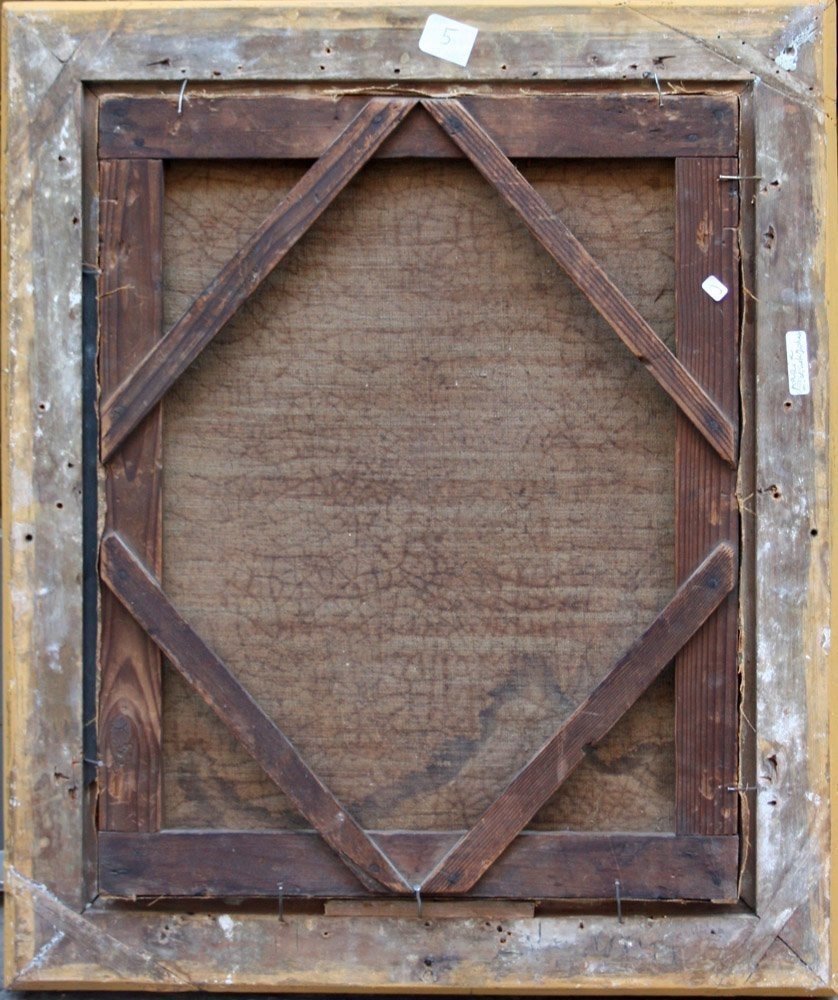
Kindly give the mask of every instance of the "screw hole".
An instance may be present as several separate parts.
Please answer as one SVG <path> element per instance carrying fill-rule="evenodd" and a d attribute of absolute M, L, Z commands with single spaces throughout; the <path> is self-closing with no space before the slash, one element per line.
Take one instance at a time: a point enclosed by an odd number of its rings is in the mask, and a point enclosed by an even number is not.
<path fill-rule="evenodd" d="M 23 537 L 25 537 L 25 541 L 30 542 L 34 539 L 32 534 L 27 534 Z"/>
<path fill-rule="evenodd" d="M 788 410 L 792 408 L 792 403 L 789 399 L 784 402 L 784 408 Z"/>
<path fill-rule="evenodd" d="M 56 504 L 56 508 L 60 510 L 64 509 L 63 508 L 63 503 L 61 502 L 57 502 Z"/>
<path fill-rule="evenodd" d="M 818 529 L 813 527 L 810 531 L 810 536 L 813 537 L 817 537 L 818 535 Z"/>

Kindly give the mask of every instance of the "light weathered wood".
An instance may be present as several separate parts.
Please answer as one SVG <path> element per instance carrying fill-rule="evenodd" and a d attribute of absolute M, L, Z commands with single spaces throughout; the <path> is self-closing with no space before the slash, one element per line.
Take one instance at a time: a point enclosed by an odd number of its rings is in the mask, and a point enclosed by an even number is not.
<path fill-rule="evenodd" d="M 287 738 L 264 713 L 229 672 L 226 666 L 177 613 L 148 569 L 117 533 L 111 532 L 104 538 L 101 551 L 101 574 L 103 581 L 185 678 L 266 772 L 286 793 L 323 838 L 370 890 L 382 886 L 398 893 L 411 888 L 389 859 L 370 839 L 310 769 Z"/>
<path fill-rule="evenodd" d="M 647 369 L 722 458 L 734 464 L 737 442 L 729 419 L 701 385 L 694 379 L 561 220 L 553 213 L 489 136 L 458 101 L 424 100 L 423 105 L 458 144 L 486 178 L 521 216 L 527 226 L 552 257 L 559 263 L 632 353 Z"/>
<path fill-rule="evenodd" d="M 828 315 L 820 291 L 822 261 L 835 261 L 838 218 L 826 215 L 828 203 L 835 207 L 836 187 L 827 198 L 822 145 L 817 138 L 824 126 L 817 106 L 789 100 L 767 88 L 757 90 L 755 172 L 763 178 L 755 190 L 755 295 L 757 302 L 755 343 L 756 405 L 756 496 L 742 499 L 743 516 L 755 517 L 756 695 L 757 734 L 756 875 L 757 910 L 799 909 L 801 920 L 794 928 L 792 947 L 822 979 L 829 975 L 825 951 L 828 884 L 823 846 L 829 842 L 827 741 L 823 737 L 830 727 L 829 700 L 816 678 L 830 665 L 830 620 L 819 596 L 827 592 L 830 576 L 829 527 L 827 443 L 830 361 L 834 361 L 836 314 Z M 808 337 L 812 391 L 809 396 L 790 396 L 784 353 L 785 331 L 805 328 Z M 772 150 L 770 136 L 781 129 L 787 139 L 779 156 Z M 819 220 L 814 229 L 799 223 L 805 217 Z M 825 231 L 826 218 L 831 218 L 832 232 Z M 792 289 L 790 302 L 783 289 Z M 798 860 L 789 870 L 789 858 Z"/>
<path fill-rule="evenodd" d="M 725 5 L 709 3 L 678 17 L 678 26 L 669 27 L 671 10 L 662 5 L 636 9 L 566 3 L 556 10 L 517 3 L 498 4 L 478 3 L 481 37 L 465 69 L 419 52 L 417 42 L 428 13 L 420 5 L 402 8 L 395 19 L 389 6 L 357 7 L 337 24 L 334 11 L 324 4 L 302 10 L 281 6 L 273 9 L 268 20 L 260 8 L 243 5 L 201 16 L 201 35 L 194 45 L 184 45 L 183 30 L 165 3 L 144 11 L 128 3 L 112 8 L 107 19 L 95 8 L 81 8 L 62 19 L 30 13 L 38 32 L 66 58 L 75 56 L 71 69 L 91 80 L 172 82 L 176 94 L 181 80 L 220 82 L 289 80 L 361 83 L 377 82 L 380 87 L 409 82 L 442 81 L 458 86 L 475 81 L 535 85 L 544 81 L 631 81 L 657 97 L 652 73 L 657 73 L 664 88 L 668 81 L 751 81 L 755 74 L 732 45 L 742 43 L 735 26 L 718 41 L 718 19 Z M 749 39 L 770 42 L 788 30 L 781 5 L 749 9 Z M 73 37 L 85 36 L 85 50 L 73 52 Z M 778 82 L 794 81 L 794 74 L 780 68 Z"/>
<path fill-rule="evenodd" d="M 758 237 L 775 232 L 774 246 L 758 248 L 758 380 L 756 427 L 759 489 L 780 485 L 780 500 L 771 491 L 741 500 L 761 507 L 756 561 L 759 667 L 757 687 L 760 766 L 776 751 L 781 770 L 759 781 L 758 914 L 680 915 L 677 922 L 631 915 L 618 928 L 613 917 L 558 917 L 522 923 L 503 947 L 480 927 L 442 928 L 292 917 L 287 935 L 278 934 L 276 915 L 235 915 L 233 941 L 205 914 L 177 915 L 177 957 L 172 959 L 171 914 L 91 906 L 83 920 L 140 954 L 168 955 L 188 985 L 209 989 L 369 990 L 473 989 L 480 984 L 511 992 L 576 990 L 582 977 L 588 989 L 737 991 L 755 985 L 776 992 L 829 990 L 827 744 L 829 658 L 826 643 L 829 553 L 824 525 L 826 470 L 826 372 L 836 313 L 824 298 L 823 262 L 835 259 L 835 198 L 834 141 L 834 6 L 692 4 L 688 7 L 481 8 L 481 41 L 467 70 L 410 53 L 427 10 L 357 10 L 336 30 L 333 9 L 272 7 L 273 21 L 256 5 L 201 11 L 201 42 L 195 38 L 196 13 L 159 6 L 90 3 L 73 7 L 5 6 L 3 125 L 11 106 L 25 110 L 4 133 L 4 197 L 14 211 L 3 216 L 4 324 L 4 510 L 10 513 L 3 551 L 11 587 L 6 598 L 5 663 L 12 693 L 7 708 L 18 742 L 12 747 L 9 863 L 79 907 L 79 809 L 58 782 L 51 793 L 48 775 L 75 759 L 83 719 L 72 694 L 79 689 L 78 532 L 72 527 L 77 511 L 65 501 L 66 520 L 57 525 L 44 488 L 79 490 L 76 473 L 60 464 L 77 456 L 78 370 L 72 353 L 81 342 L 78 320 L 66 317 L 79 288 L 80 252 L 72 227 L 79 173 L 75 159 L 53 160 L 58 142 L 77 149 L 81 80 L 163 80 L 176 93 L 180 79 L 218 72 L 221 79 L 313 79 L 327 42 L 336 56 L 322 75 L 331 79 L 402 79 L 476 80 L 497 77 L 506 58 L 508 79 L 526 82 L 534 71 L 567 80 L 620 79 L 657 69 L 665 92 L 668 81 L 753 80 L 757 170 L 767 181 L 757 193 Z M 19 894 L 6 897 L 13 933 L 7 936 L 8 969 L 21 986 L 75 988 L 106 984 L 148 989 L 161 981 L 146 967 L 108 969 L 86 936 L 66 935 L 35 966 L 29 963 L 54 935 L 38 912 L 38 893 L 23 883 Z M 782 411 L 785 373 L 776 336 L 790 316 L 813 337 L 815 394 L 806 413 Z M 48 384 L 54 420 L 37 452 L 31 406 Z M 67 599 L 44 617 L 36 591 L 61 584 Z M 62 672 L 50 676 L 46 649 L 58 633 L 63 638 Z M 49 255 L 33 249 L 31 219 L 49 238 Z M 800 523 L 817 518 L 818 535 L 801 545 Z M 787 932 L 788 913 L 800 909 L 802 926 Z M 67 705 L 67 715 L 49 716 L 42 706 Z M 793 933 L 795 948 L 774 943 L 780 933 Z M 301 957 L 298 930 L 312 945 Z M 801 218 L 831 225 L 801 226 Z"/>
<path fill-rule="evenodd" d="M 416 101 L 401 98 L 381 99 L 372 97 L 289 194 L 264 221 L 244 246 L 222 269 L 178 321 L 104 400 L 100 409 L 102 462 L 110 461 L 119 447 L 211 340 L 370 158 L 375 150 L 412 109 Z"/>
<path fill-rule="evenodd" d="M 315 982 L 322 991 L 343 994 L 348 985 L 361 981 L 369 990 L 389 996 L 396 990 L 449 993 L 477 986 L 477 970 L 498 989 L 514 995 L 533 982 L 546 995 L 578 992 L 580 981 L 605 995 L 623 981 L 645 990 L 644 983 L 662 980 L 661 955 L 667 956 L 669 970 L 665 977 L 667 991 L 734 989 L 762 957 L 755 954 L 734 971 L 724 964 L 729 953 L 748 939 L 759 919 L 740 912 L 648 917 L 627 903 L 621 925 L 614 913 L 582 913 L 488 924 L 486 920 L 465 922 L 379 919 L 349 919 L 286 912 L 284 924 L 279 923 L 274 905 L 269 913 L 253 914 L 227 903 L 220 913 L 188 913 L 110 906 L 100 901 L 87 912 L 88 921 L 142 954 L 150 951 L 197 989 L 295 993 Z M 95 954 L 71 940 L 59 942 L 50 954 L 50 962 L 26 977 L 32 985 L 53 986 L 107 976 Z M 138 971 L 117 981 L 136 987 L 151 982 L 151 976 Z M 689 919 L 694 937 L 688 940 L 674 929 Z M 619 955 L 602 951 L 612 937 L 620 942 Z M 237 972 L 231 972 L 231 952 L 245 963 Z M 820 980 L 810 972 L 809 988 Z"/>
<path fill-rule="evenodd" d="M 188 981 L 145 952 L 126 945 L 89 921 L 59 900 L 40 885 L 12 869 L 4 886 L 6 903 L 18 900 L 30 910 L 30 916 L 46 927 L 47 941 L 31 963 L 31 969 L 23 969 L 19 980 L 13 978 L 8 984 L 12 989 L 30 982 L 28 972 L 38 972 L 59 942 L 69 939 L 82 948 L 88 959 L 101 967 L 105 983 L 135 977 L 149 981 L 158 989 L 177 989 L 188 985 Z"/>
<path fill-rule="evenodd" d="M 738 171 L 736 158 L 676 159 L 676 349 L 684 364 L 717 400 L 738 430 L 739 255 L 738 250 L 738 182 L 719 180 Z M 738 820 L 737 769 L 738 635 L 738 588 L 734 588 L 716 615 L 680 653 L 676 661 L 676 824 L 680 833 L 714 835 L 735 834 Z M 735 472 L 718 459 L 686 420 L 679 415 L 676 436 L 676 572 L 679 582 L 689 574 L 708 547 L 723 541 L 730 545 L 738 562 L 739 522 Z M 700 286 L 710 274 L 720 279 L 730 290 L 721 302 L 715 302 Z"/>
<path fill-rule="evenodd" d="M 545 95 L 538 97 L 464 97 L 462 103 L 494 138 L 508 157 L 642 157 L 731 155 L 737 152 L 738 104 L 734 95 L 686 95 L 660 105 L 655 95 L 610 95 Z M 110 97 L 102 101 L 100 112 L 99 156 L 103 158 L 231 158 L 316 159 L 364 105 L 365 97 L 226 96 L 217 98 L 190 97 L 186 115 L 177 115 L 177 98 Z M 462 151 L 421 112 L 415 112 L 376 152 L 379 157 L 462 157 Z"/>
<path fill-rule="evenodd" d="M 81 265 L 80 188 L 81 119 L 74 105 L 49 120 L 50 142 L 31 141 L 30 127 L 62 69 L 37 33 L 32 33 L 3 10 L 0 98 L 2 141 L 0 246 L 2 351 L 2 406 L 3 584 L 4 768 L 6 865 L 49 887 L 50 893 L 70 906 L 81 908 L 85 899 L 82 773 L 82 484 L 82 439 L 80 422 L 82 333 Z M 39 946 L 40 926 L 9 892 L 7 875 L 6 912 L 16 930 L 6 936 L 6 954 L 13 969 L 23 968 Z M 21 60 L 25 75 L 11 69 Z"/>
<path fill-rule="evenodd" d="M 107 396 L 162 336 L 163 292 L 162 283 L 163 167 L 161 161 L 149 160 L 130 164 L 126 161 L 102 164 L 100 181 L 101 235 L 99 297 L 99 372 L 102 391 Z M 100 829 L 141 832 L 159 829 L 161 804 L 161 680 L 159 651 L 112 594 L 104 593 L 101 600 L 102 629 L 98 729 L 98 752 L 102 761 L 98 806 Z M 157 577 L 162 573 L 162 410 L 158 405 L 105 473 L 106 528 L 121 532 Z"/>

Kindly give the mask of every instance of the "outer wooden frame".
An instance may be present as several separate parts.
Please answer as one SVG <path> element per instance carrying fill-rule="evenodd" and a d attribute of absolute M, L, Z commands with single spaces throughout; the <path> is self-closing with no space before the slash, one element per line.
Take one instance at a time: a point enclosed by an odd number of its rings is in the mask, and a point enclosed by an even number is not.
<path fill-rule="evenodd" d="M 466 4 L 451 12 L 481 29 L 467 70 L 419 54 L 416 42 L 428 9 L 242 4 L 181 8 L 166 4 L 32 3 L 7 5 L 3 55 L 4 145 L 3 488 L 6 511 L 4 624 L 8 722 L 7 979 L 16 987 L 116 986 L 157 989 L 536 991 L 589 990 L 832 992 L 834 985 L 829 926 L 829 547 L 827 421 L 828 358 L 837 318 L 827 307 L 827 266 L 835 267 L 835 6 L 704 4 L 686 9 L 650 4 L 536 8 Z M 744 442 L 755 475 L 738 486 L 746 534 L 743 570 L 755 580 L 753 605 L 744 611 L 743 660 L 756 653 L 755 683 L 744 690 L 743 732 L 755 732 L 743 749 L 742 795 L 753 816 L 751 864 L 742 889 L 749 908 L 685 915 L 560 915 L 505 921 L 502 935 L 482 921 L 300 915 L 178 913 L 108 906 L 92 898 L 89 816 L 82 770 L 84 722 L 82 711 L 81 274 L 90 246 L 83 231 L 82 121 L 95 110 L 96 81 L 146 80 L 170 90 L 211 80 L 387 81 L 438 92 L 466 91 L 486 81 L 566 80 L 582 88 L 610 80 L 648 90 L 656 73 L 663 90 L 723 85 L 738 91 L 753 133 L 742 159 L 744 205 L 752 203 L 755 245 L 742 247 L 749 304 L 742 336 L 755 345 L 755 371 L 743 371 L 742 390 L 756 419 Z M 812 395 L 789 397 L 782 332 L 806 328 L 812 357 Z"/>

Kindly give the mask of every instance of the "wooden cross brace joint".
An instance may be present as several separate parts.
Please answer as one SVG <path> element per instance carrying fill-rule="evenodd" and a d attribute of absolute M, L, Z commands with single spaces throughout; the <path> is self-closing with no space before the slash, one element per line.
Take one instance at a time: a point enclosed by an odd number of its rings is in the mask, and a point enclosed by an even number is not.
<path fill-rule="evenodd" d="M 709 554 L 629 650 L 476 822 L 419 885 L 425 896 L 468 892 L 584 758 L 587 746 L 602 739 L 716 609 L 735 584 L 734 550 L 723 542 Z M 255 760 L 358 877 L 370 890 L 412 895 L 416 889 L 313 772 L 290 741 L 235 678 L 225 663 L 210 649 L 175 609 L 150 571 L 117 533 L 111 532 L 102 541 L 101 578 L 179 672 Z"/>
<path fill-rule="evenodd" d="M 111 460 L 120 446 L 204 349 L 419 102 L 414 98 L 372 98 L 183 314 L 177 322 L 103 402 L 100 414 L 101 454 L 103 463 Z M 452 99 L 424 99 L 421 104 L 521 218 L 545 250 L 561 266 L 632 353 L 643 364 L 712 447 L 730 466 L 736 463 L 737 445 L 735 425 L 675 356 L 574 235 L 511 162 L 498 145 L 461 103 Z"/>

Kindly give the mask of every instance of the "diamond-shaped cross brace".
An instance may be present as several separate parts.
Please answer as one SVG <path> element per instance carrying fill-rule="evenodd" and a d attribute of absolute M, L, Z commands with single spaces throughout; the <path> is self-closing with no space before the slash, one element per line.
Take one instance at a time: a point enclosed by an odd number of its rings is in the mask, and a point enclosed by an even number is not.
<path fill-rule="evenodd" d="M 416 105 L 414 98 L 375 98 L 371 100 L 180 318 L 102 405 L 100 415 L 102 461 L 109 461 L 123 442 L 226 323 Z M 734 425 L 668 348 L 587 251 L 472 116 L 454 99 L 433 99 L 421 103 L 486 178 L 519 214 L 532 233 L 567 273 L 623 341 L 721 457 L 733 466 L 737 454 Z"/>
<path fill-rule="evenodd" d="M 161 340 L 105 400 L 101 411 L 102 459 L 107 462 L 208 343 L 415 106 L 414 98 L 373 98 Z M 423 881 L 423 893 L 467 892 L 583 758 L 586 746 L 602 738 L 734 587 L 734 555 L 729 545 L 718 545 L 602 682 Z M 368 889 L 405 893 L 414 888 L 304 762 L 294 747 L 169 602 L 154 575 L 115 531 L 102 544 L 102 576 L 111 590 L 274 781 L 277 783 Z M 470 114 L 455 100 L 422 101 L 425 108 L 523 219 L 529 228 L 718 453 L 731 464 L 736 454 L 733 425 Z"/>

